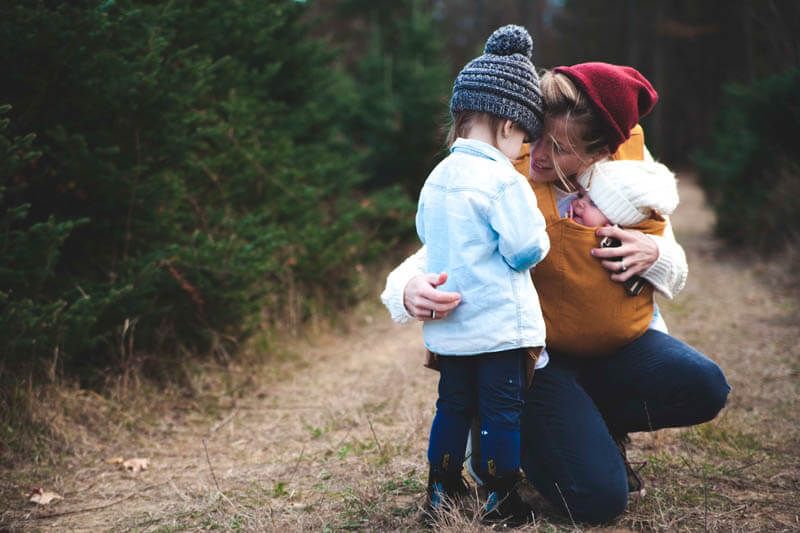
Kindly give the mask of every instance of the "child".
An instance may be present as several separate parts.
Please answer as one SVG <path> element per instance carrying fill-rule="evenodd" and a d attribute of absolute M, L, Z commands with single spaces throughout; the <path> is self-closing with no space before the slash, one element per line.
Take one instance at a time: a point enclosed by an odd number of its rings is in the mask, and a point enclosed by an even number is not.
<path fill-rule="evenodd" d="M 665 216 L 671 215 L 679 201 L 674 174 L 661 163 L 619 160 L 599 162 L 577 176 L 579 191 L 563 215 L 566 220 L 562 220 L 568 268 L 558 275 L 559 280 L 550 279 L 551 289 L 560 291 L 558 306 L 545 309 L 548 350 L 583 356 L 600 356 L 608 354 L 636 339 L 650 327 L 654 314 L 653 289 L 648 285 L 634 296 L 621 284 L 610 280 L 607 272 L 588 252 L 597 246 L 596 228 L 612 224 L 635 229 L 647 234 L 662 235 L 666 226 Z"/>
<path fill-rule="evenodd" d="M 545 341 L 544 322 L 528 269 L 542 260 L 550 248 L 544 221 L 527 180 L 513 168 L 512 160 L 519 154 L 523 143 L 541 135 L 542 104 L 537 75 L 531 62 L 532 40 L 525 28 L 509 25 L 496 30 L 486 43 L 485 54 L 468 63 L 456 78 L 450 108 L 454 122 L 450 132 L 451 152 L 429 175 L 420 194 L 416 223 L 419 237 L 428 249 L 427 270 L 450 274 L 442 289 L 461 293 L 461 304 L 445 319 L 426 322 L 423 331 L 426 347 L 437 356 L 440 371 L 439 396 L 429 442 L 428 507 L 437 510 L 444 496 L 455 496 L 465 488 L 461 476 L 466 440 L 472 416 L 480 414 L 484 471 L 489 472 L 487 511 L 492 519 L 526 512 L 514 489 L 519 477 L 521 394 L 529 358 L 538 356 Z"/>

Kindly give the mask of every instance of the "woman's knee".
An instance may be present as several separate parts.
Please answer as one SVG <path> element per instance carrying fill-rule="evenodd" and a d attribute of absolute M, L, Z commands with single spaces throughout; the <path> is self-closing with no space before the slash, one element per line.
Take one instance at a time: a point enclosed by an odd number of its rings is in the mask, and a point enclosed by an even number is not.
<path fill-rule="evenodd" d="M 627 505 L 627 485 L 619 487 L 611 487 L 607 485 L 598 487 L 586 493 L 573 495 L 571 499 L 571 506 L 570 513 L 575 520 L 596 525 L 609 522 L 624 512 Z M 565 501 L 570 506 L 570 498 Z"/>
<path fill-rule="evenodd" d="M 699 419 L 698 423 L 706 422 L 715 418 L 725 406 L 731 389 L 720 367 L 714 362 L 707 360 L 707 363 L 702 370 L 695 375 L 695 391 L 694 395 L 695 401 L 696 413 Z"/>
<path fill-rule="evenodd" d="M 665 355 L 675 363 L 671 365 L 672 379 L 676 379 L 674 392 L 676 398 L 682 398 L 685 408 L 690 409 L 693 420 L 687 420 L 685 425 L 706 422 L 715 418 L 724 407 L 731 389 L 721 368 L 713 361 L 691 346 L 671 337 L 665 336 L 668 342 L 662 341 Z"/>
<path fill-rule="evenodd" d="M 628 500 L 627 483 L 614 483 L 609 480 L 597 481 L 599 482 L 560 488 L 556 483 L 549 492 L 537 486 L 540 491 L 544 493 L 553 504 L 576 521 L 597 525 L 609 522 L 624 512 Z"/>
<path fill-rule="evenodd" d="M 612 443 L 596 442 L 589 451 L 576 458 L 577 465 L 558 454 L 546 457 L 542 449 L 523 438 L 521 465 L 527 477 L 534 487 L 556 507 L 575 520 L 593 524 L 600 524 L 610 521 L 622 513 L 627 506 L 628 488 L 625 467 L 617 449 Z"/>

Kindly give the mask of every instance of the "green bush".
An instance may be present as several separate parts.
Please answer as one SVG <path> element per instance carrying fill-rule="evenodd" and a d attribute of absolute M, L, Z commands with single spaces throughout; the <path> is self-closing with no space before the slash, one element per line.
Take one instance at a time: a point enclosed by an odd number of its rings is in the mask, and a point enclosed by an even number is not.
<path fill-rule="evenodd" d="M 87 220 L 58 221 L 52 216 L 40 221 L 29 220 L 30 203 L 8 202 L 10 198 L 24 197 L 28 185 L 23 171 L 34 164 L 40 154 L 32 148 L 35 138 L 33 134 L 12 138 L 7 135 L 9 120 L 3 117 L 0 121 L 0 176 L 4 177 L 0 185 L 0 311 L 0 344 L 3 348 L 4 362 L 17 363 L 20 358 L 56 357 L 66 329 L 70 326 L 85 327 L 85 315 L 74 311 L 81 307 L 80 299 L 66 291 L 51 292 L 50 287 L 54 284 L 55 269 L 60 257 L 63 243 L 74 229 Z M 6 105 L 0 108 L 0 116 L 7 114 L 11 107 Z"/>
<path fill-rule="evenodd" d="M 16 3 L 0 19 L 1 102 L 11 103 L 3 126 L 0 195 L 3 255 L 0 261 L 0 342 L 4 342 L 0 373 L 46 358 L 91 380 L 136 352 L 163 363 L 188 352 L 228 354 L 262 319 L 283 316 L 288 305 L 300 305 L 301 320 L 312 308 L 307 299 L 323 297 L 342 304 L 352 301 L 356 265 L 376 258 L 409 230 L 411 203 L 391 189 L 362 194 L 364 152 L 355 152 L 348 128 L 361 99 L 351 80 L 335 66 L 336 54 L 324 42 L 310 38 L 302 4 L 292 1 L 218 0 L 178 3 L 112 0 L 101 2 Z"/>
<path fill-rule="evenodd" d="M 360 89 L 360 101 L 355 113 L 352 127 L 355 143 L 368 149 L 363 166 L 369 188 L 380 189 L 392 185 L 400 186 L 407 196 L 416 199 L 427 175 L 441 156 L 444 146 L 444 127 L 449 117 L 448 103 L 453 80 L 450 75 L 442 30 L 437 27 L 423 2 L 419 0 L 403 0 L 387 3 L 358 0 L 346 0 L 340 6 L 341 16 L 362 21 L 363 31 L 351 34 L 345 46 L 362 52 L 353 68 L 355 81 Z"/>
<path fill-rule="evenodd" d="M 715 136 L 710 146 L 694 155 L 694 160 L 698 168 L 702 185 L 717 215 L 717 233 L 732 245 L 748 247 L 761 252 L 776 252 L 790 243 L 800 243 L 796 221 L 800 219 L 800 136 L 796 133 L 800 122 L 800 69 L 794 69 L 762 79 L 750 86 L 732 85 L 725 86 L 721 113 L 715 127 Z"/>

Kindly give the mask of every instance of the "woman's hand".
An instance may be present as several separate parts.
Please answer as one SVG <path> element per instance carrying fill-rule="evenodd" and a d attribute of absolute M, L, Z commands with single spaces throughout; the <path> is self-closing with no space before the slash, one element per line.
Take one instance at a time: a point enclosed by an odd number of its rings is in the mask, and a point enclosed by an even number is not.
<path fill-rule="evenodd" d="M 622 246 L 610 248 L 595 248 L 591 250 L 592 255 L 600 260 L 603 267 L 612 272 L 611 279 L 617 282 L 624 282 L 636 275 L 640 275 L 649 269 L 658 258 L 659 254 L 658 248 L 655 242 L 640 231 L 622 229 L 616 226 L 606 226 L 596 230 L 596 235 L 600 237 L 608 236 L 618 239 Z M 610 259 L 620 257 L 623 261 L 614 261 Z"/>
<path fill-rule="evenodd" d="M 427 274 L 414 276 L 406 286 L 403 293 L 403 302 L 409 314 L 419 320 L 426 321 L 444 318 L 460 303 L 460 294 L 455 292 L 446 292 L 435 289 L 447 281 L 447 274 L 443 272 L 439 274 Z"/>

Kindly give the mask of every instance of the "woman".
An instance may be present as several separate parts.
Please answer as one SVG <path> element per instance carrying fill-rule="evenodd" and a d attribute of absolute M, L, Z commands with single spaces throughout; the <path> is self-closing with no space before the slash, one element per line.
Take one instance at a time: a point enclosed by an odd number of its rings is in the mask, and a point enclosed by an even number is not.
<path fill-rule="evenodd" d="M 650 327 L 641 337 L 610 355 L 590 359 L 553 351 L 540 357 L 533 385 L 525 394 L 521 425 L 521 465 L 531 483 L 555 505 L 579 520 L 598 524 L 613 518 L 626 508 L 629 490 L 638 491 L 635 478 L 630 480 L 623 445 L 629 432 L 693 425 L 710 420 L 723 408 L 730 389 L 719 367 L 697 351 L 667 334 L 657 308 Z M 543 212 L 547 205 L 569 205 L 574 177 L 606 158 L 650 160 L 637 121 L 651 110 L 658 97 L 649 82 L 634 69 L 601 63 L 587 63 L 554 69 L 540 79 L 546 111 L 543 137 L 515 162 L 517 169 L 527 173 Z M 592 253 L 609 272 L 612 280 L 622 283 L 636 274 L 649 281 L 657 291 L 672 299 L 684 286 L 687 270 L 684 253 L 668 225 L 663 238 L 610 226 L 596 230 L 598 237 L 609 236 L 621 240 L 621 247 L 592 249 Z M 396 321 L 444 319 L 460 302 L 460 295 L 436 290 L 448 275 L 427 273 L 424 247 L 390 273 L 382 299 Z M 559 238 L 551 234 L 551 251 L 540 267 L 559 252 Z M 551 302 L 541 301 L 544 310 Z M 534 284 L 539 288 L 534 270 Z"/>

